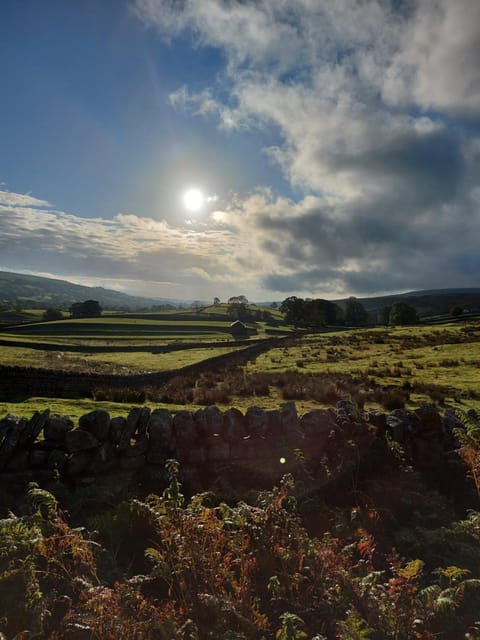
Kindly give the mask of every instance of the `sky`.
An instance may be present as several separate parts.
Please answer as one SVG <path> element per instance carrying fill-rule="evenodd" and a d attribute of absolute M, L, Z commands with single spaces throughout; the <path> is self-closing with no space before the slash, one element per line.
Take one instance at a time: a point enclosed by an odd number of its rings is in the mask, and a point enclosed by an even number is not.
<path fill-rule="evenodd" d="M 43 0 L 2 0 L 0 10 L 0 269 L 62 278 L 79 283 L 112 288 L 137 295 L 203 300 L 244 294 L 251 300 L 281 300 L 291 295 L 332 298 L 375 295 L 422 289 L 480 286 L 480 4 L 479 0 L 170 0 Z M 185 205 L 184 194 L 193 188 L 201 194 L 204 204 L 194 211 Z"/>

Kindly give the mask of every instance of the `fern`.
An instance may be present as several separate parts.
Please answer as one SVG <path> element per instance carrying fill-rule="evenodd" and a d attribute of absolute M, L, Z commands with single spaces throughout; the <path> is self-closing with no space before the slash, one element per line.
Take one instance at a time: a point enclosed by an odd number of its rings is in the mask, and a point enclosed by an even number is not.
<path fill-rule="evenodd" d="M 473 481 L 478 494 L 480 497 L 480 419 L 461 410 L 457 409 L 455 412 L 456 416 L 462 421 L 463 427 L 454 428 L 454 433 L 458 440 L 460 445 L 458 453 L 467 467 L 469 475 Z"/>
<path fill-rule="evenodd" d="M 435 601 L 434 604 L 435 611 L 442 614 L 453 614 L 458 605 L 454 597 L 454 593 L 450 590 L 446 590 L 441 593 Z"/>
<path fill-rule="evenodd" d="M 374 630 L 369 627 L 364 619 L 359 614 L 356 610 L 353 610 L 348 613 L 347 619 L 339 624 L 339 628 L 341 635 L 337 636 L 342 640 L 371 640 Z"/>
<path fill-rule="evenodd" d="M 299 628 L 305 624 L 303 620 L 298 616 L 289 612 L 285 612 L 279 617 L 282 625 L 280 629 L 278 629 L 275 636 L 276 640 L 302 640 L 307 637 L 307 634 Z"/>
<path fill-rule="evenodd" d="M 26 500 L 27 508 L 31 514 L 40 514 L 45 519 L 49 519 L 54 518 L 57 514 L 57 508 L 58 504 L 56 498 L 49 492 L 43 489 L 39 488 L 38 483 L 33 482 L 28 485 Z"/>
<path fill-rule="evenodd" d="M 185 500 L 184 496 L 181 492 L 181 485 L 178 479 L 179 473 L 179 463 L 174 459 L 168 459 L 165 464 L 166 469 L 170 479 L 170 483 L 163 493 L 163 498 L 175 509 L 180 509 L 184 506 Z"/>

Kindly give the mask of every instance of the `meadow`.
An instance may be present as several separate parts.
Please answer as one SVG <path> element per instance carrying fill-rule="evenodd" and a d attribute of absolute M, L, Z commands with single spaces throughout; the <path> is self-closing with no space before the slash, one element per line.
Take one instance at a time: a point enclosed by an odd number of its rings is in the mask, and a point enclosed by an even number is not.
<path fill-rule="evenodd" d="M 53 322 L 43 322 L 38 309 L 18 317 L 16 322 L 4 327 L 0 334 L 0 356 L 2 365 L 44 369 L 69 373 L 128 375 L 171 371 L 208 360 L 217 356 L 238 352 L 247 344 L 276 335 L 288 335 L 292 328 L 282 325 L 281 313 L 270 310 L 277 326 L 273 328 L 263 321 L 247 322 L 249 341 L 235 341 L 230 332 L 232 319 L 228 317 L 226 304 L 194 310 L 180 310 L 151 313 L 105 313 L 102 317 L 79 319 L 66 318 Z M 79 401 L 57 398 L 50 399 L 28 398 L 18 403 L 9 398 L 0 404 L 0 413 L 24 411 L 30 413 L 45 406 L 59 406 L 59 412 L 77 417 L 84 413 L 87 406 L 93 409 L 99 398 L 89 398 Z M 113 402 L 118 415 L 123 415 L 128 409 L 127 405 Z M 125 400 L 138 402 L 138 398 L 129 396 Z"/>
<path fill-rule="evenodd" d="M 335 331 L 303 336 L 292 345 L 273 349 L 257 357 L 255 361 L 247 364 L 243 372 L 250 376 L 264 376 L 274 380 L 276 374 L 296 374 L 303 379 L 305 388 L 311 380 L 324 381 L 322 386 L 333 385 L 345 386 L 361 405 L 370 408 L 382 407 L 381 396 L 375 390 L 383 389 L 393 397 L 397 394 L 407 407 L 413 408 L 425 403 L 437 403 L 443 406 L 466 406 L 480 409 L 480 325 L 476 322 L 468 323 L 450 322 L 449 324 L 435 325 L 426 324 L 412 327 L 397 327 Z M 298 400 L 305 400 L 302 393 L 301 384 L 298 393 Z M 320 398 L 319 404 L 324 406 L 332 403 L 327 400 L 322 402 Z"/>
<path fill-rule="evenodd" d="M 394 327 L 323 329 L 319 332 L 294 332 L 283 324 L 279 312 L 272 310 L 277 324 L 274 334 L 271 327 L 264 321 L 249 322 L 249 342 L 275 336 L 285 336 L 283 342 L 240 364 L 212 369 L 207 365 L 210 358 L 240 351 L 246 343 L 235 343 L 230 334 L 230 320 L 226 315 L 226 305 L 194 311 L 130 314 L 108 314 L 101 318 L 67 319 L 55 322 L 37 322 L 13 325 L 0 333 L 0 352 L 2 365 L 33 367 L 70 372 L 128 375 L 141 373 L 172 372 L 192 364 L 205 362 L 204 370 L 194 376 L 178 376 L 160 388 L 150 388 L 145 398 L 153 407 L 166 400 L 175 405 L 195 405 L 218 404 L 222 409 L 233 405 L 243 410 L 252 404 L 273 409 L 286 400 L 295 400 L 300 411 L 330 406 L 343 397 L 353 398 L 362 409 L 413 407 L 432 402 L 442 407 L 480 408 L 480 325 L 476 319 L 425 323 L 410 327 Z M 31 411 L 41 405 L 41 399 L 24 399 L 24 410 Z M 106 401 L 117 401 L 119 396 L 109 396 L 108 392 L 98 397 Z M 69 411 L 76 415 L 75 403 L 64 400 Z M 0 402 L 0 411 L 11 410 L 12 403 Z M 138 402 L 138 397 L 126 395 L 125 400 Z"/>

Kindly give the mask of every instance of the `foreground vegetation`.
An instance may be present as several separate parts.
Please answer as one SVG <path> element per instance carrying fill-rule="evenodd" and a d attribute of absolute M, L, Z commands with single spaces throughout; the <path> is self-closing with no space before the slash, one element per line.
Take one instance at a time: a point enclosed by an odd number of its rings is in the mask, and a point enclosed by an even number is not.
<path fill-rule="evenodd" d="M 178 477 L 178 463 L 168 461 L 169 484 L 162 494 L 117 501 L 108 490 L 70 495 L 62 485 L 51 484 L 48 491 L 31 484 L 22 502 L 0 520 L 0 595 L 3 613 L 0 629 L 8 638 L 99 639 L 131 638 L 239 640 L 331 640 L 395 640 L 480 638 L 480 512 L 465 512 L 466 487 L 458 480 L 450 486 L 450 494 L 441 494 L 434 481 L 410 467 L 403 451 L 387 448 L 373 452 L 369 460 L 347 477 L 340 474 L 324 493 L 312 494 L 308 491 L 309 478 L 299 470 L 297 477 L 287 476 L 271 491 L 250 492 L 238 501 L 239 488 L 230 487 L 185 498 Z M 480 457 L 480 424 L 463 416 L 467 429 L 459 431 L 460 453 L 473 480 Z M 463 495 L 462 508 L 454 511 L 454 491 Z"/>

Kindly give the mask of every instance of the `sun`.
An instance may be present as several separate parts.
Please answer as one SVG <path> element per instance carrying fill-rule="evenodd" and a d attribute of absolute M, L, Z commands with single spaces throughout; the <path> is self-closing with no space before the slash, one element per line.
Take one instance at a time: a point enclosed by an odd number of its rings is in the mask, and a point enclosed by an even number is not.
<path fill-rule="evenodd" d="M 204 194 L 203 196 L 202 192 L 196 189 L 190 189 L 186 191 L 183 197 L 184 206 L 190 211 L 198 211 L 203 205 L 205 201 Z"/>

